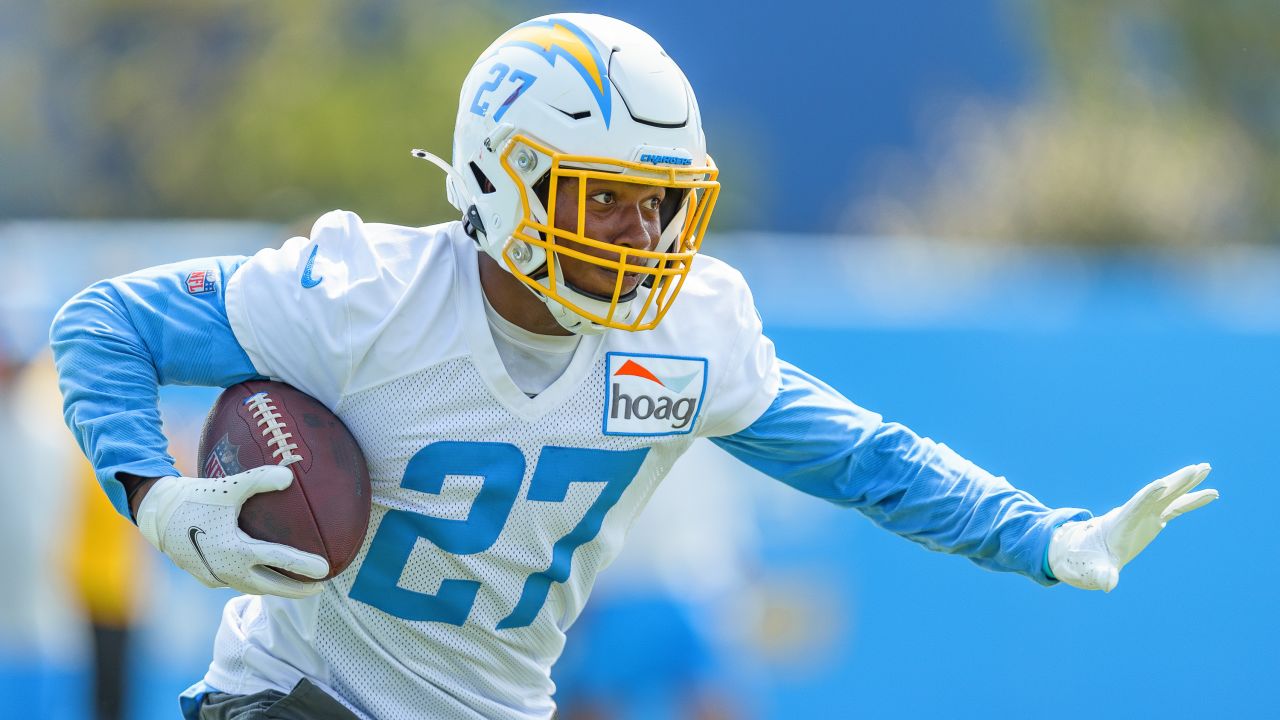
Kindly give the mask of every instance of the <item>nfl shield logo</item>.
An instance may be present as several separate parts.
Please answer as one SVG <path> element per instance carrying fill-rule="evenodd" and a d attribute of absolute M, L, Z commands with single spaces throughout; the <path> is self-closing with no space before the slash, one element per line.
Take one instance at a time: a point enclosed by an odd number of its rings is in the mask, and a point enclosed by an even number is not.
<path fill-rule="evenodd" d="M 208 270 L 202 270 L 190 273 L 186 279 L 187 292 L 194 295 L 212 292 L 216 289 L 216 283 L 214 271 Z"/>
<path fill-rule="evenodd" d="M 216 478 L 225 477 L 243 472 L 238 457 L 238 447 L 230 441 L 229 435 L 224 435 L 214 446 L 205 462 L 203 478 Z"/>

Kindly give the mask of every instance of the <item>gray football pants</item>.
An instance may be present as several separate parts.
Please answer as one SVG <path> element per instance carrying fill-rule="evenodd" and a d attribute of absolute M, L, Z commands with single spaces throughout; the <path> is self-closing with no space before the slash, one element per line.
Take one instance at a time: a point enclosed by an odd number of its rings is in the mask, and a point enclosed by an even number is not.
<path fill-rule="evenodd" d="M 287 695 L 274 689 L 246 695 L 233 695 L 215 692 L 207 695 L 200 708 L 199 720 L 359 720 L 356 716 L 338 701 L 304 678 Z"/>

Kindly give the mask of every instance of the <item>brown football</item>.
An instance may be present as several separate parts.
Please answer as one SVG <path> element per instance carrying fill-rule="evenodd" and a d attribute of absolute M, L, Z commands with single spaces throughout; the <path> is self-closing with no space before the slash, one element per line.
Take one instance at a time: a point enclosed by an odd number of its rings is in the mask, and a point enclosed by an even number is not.
<path fill-rule="evenodd" d="M 371 485 L 365 458 L 353 435 L 338 418 L 319 401 L 287 384 L 269 381 L 248 381 L 226 389 L 217 399 L 204 424 L 198 451 L 199 472 L 202 477 L 225 477 L 267 464 L 287 465 L 294 473 L 294 482 L 282 491 L 260 493 L 247 499 L 239 516 L 239 525 L 250 537 L 283 544 L 327 558 L 330 565 L 329 579 L 343 571 L 355 557 L 365 538 L 371 511 Z M 287 573 L 299 581 L 310 579 Z"/>

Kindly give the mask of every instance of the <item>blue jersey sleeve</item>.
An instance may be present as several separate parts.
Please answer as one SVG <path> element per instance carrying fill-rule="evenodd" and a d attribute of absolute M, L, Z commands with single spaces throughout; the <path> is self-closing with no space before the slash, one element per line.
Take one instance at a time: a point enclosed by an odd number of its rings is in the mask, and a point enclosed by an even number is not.
<path fill-rule="evenodd" d="M 228 386 L 259 375 L 234 336 L 226 315 L 224 290 L 227 281 L 246 258 L 224 256 L 160 266 L 93 285 L 69 300 L 54 319 L 50 337 L 64 402 L 65 419 L 93 467 L 102 486 L 118 512 L 130 517 L 126 494 L 116 474 L 124 472 L 146 477 L 177 475 L 163 432 L 157 403 L 159 384 Z"/>
<path fill-rule="evenodd" d="M 1019 572 L 1047 586 L 1056 581 L 1045 573 L 1044 559 L 1052 530 L 1063 522 L 1091 517 L 1085 509 L 1049 509 L 1032 496 L 969 462 L 944 445 L 920 437 L 899 424 L 883 422 L 878 415 L 857 406 L 824 383 L 782 361 L 780 387 L 774 402 L 753 424 L 738 433 L 710 439 L 743 462 L 806 493 L 859 510 L 878 525 L 934 550 L 963 555 L 990 570 Z"/>

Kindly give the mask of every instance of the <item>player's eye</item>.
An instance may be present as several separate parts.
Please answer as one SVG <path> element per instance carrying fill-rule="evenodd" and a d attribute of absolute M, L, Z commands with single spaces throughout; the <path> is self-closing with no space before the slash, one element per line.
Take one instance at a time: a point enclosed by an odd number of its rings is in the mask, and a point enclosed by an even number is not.
<path fill-rule="evenodd" d="M 607 205 L 613 204 L 615 200 L 615 196 L 613 192 L 609 191 L 601 191 L 590 196 L 593 201 Z"/>

